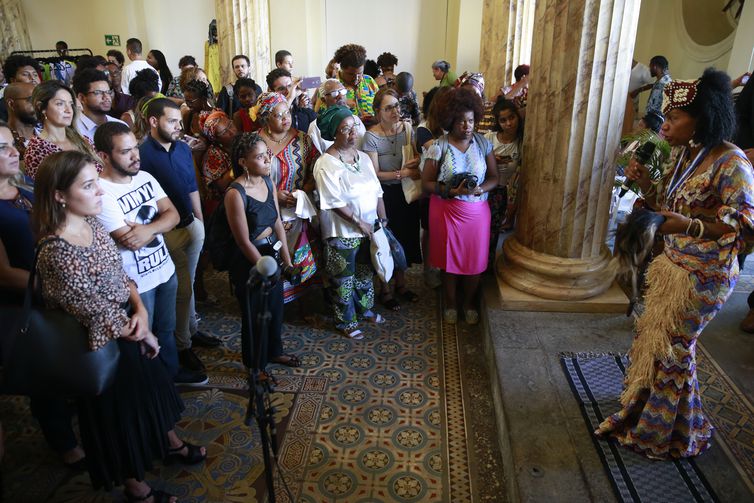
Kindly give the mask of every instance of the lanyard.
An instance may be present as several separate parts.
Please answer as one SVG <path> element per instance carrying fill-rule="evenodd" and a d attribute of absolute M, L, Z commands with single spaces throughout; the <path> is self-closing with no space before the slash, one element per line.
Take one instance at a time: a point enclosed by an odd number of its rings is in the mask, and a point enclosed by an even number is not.
<path fill-rule="evenodd" d="M 709 151 L 709 147 L 704 147 L 697 155 L 684 172 L 679 175 L 679 169 L 687 154 L 684 154 L 679 160 L 677 164 L 672 177 L 666 194 L 668 203 L 670 201 L 672 196 L 678 189 L 691 175 L 701 163 Z"/>

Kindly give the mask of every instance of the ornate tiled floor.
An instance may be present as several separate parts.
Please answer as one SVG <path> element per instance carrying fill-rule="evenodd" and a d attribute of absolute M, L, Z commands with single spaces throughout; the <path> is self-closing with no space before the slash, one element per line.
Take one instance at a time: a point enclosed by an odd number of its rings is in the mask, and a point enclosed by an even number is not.
<path fill-rule="evenodd" d="M 286 309 L 285 350 L 298 354 L 303 363 L 302 368 L 272 367 L 278 381 L 274 398 L 280 450 L 279 465 L 295 502 L 432 502 L 497 501 L 502 483 L 498 445 L 479 333 L 462 324 L 457 327 L 440 324 L 439 294 L 423 287 L 419 274 L 409 274 L 410 286 L 422 299 L 397 313 L 382 311 L 388 321 L 382 325 L 365 324 L 363 341 L 350 340 L 332 331 L 322 307 L 321 292 L 317 290 Z M 188 410 L 179 426 L 188 440 L 208 447 L 208 463 L 197 467 L 181 468 L 158 466 L 151 480 L 163 479 L 165 488 L 187 502 L 222 501 L 240 502 L 263 500 L 263 468 L 256 424 L 249 429 L 243 423 L 247 405 L 245 372 L 240 360 L 238 309 L 223 275 L 211 274 L 206 280 L 214 302 L 200 304 L 202 328 L 224 340 L 222 348 L 196 351 L 208 367 L 210 382 L 206 387 L 181 389 Z M 11 409 L 19 421 L 19 429 L 10 428 L 6 462 L 14 464 L 14 483 L 6 483 L 6 499 L 16 501 L 110 501 L 120 495 L 91 491 L 86 474 L 69 474 L 46 448 L 36 425 L 27 415 L 23 399 L 0 400 L 3 419 Z M 291 501 L 278 479 L 276 483 L 278 501 Z M 34 479 L 38 482 L 29 498 L 21 496 Z"/>

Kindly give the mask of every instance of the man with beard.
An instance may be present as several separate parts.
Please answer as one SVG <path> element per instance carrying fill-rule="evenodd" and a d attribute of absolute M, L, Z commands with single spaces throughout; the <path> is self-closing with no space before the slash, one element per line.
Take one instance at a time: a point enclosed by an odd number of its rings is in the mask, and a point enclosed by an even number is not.
<path fill-rule="evenodd" d="M 346 106 L 346 89 L 339 79 L 330 78 L 324 81 L 319 87 L 317 91 L 317 100 L 319 108 L 318 113 L 320 116 L 327 108 L 338 105 L 341 106 Z M 316 120 L 311 122 L 308 129 L 308 134 L 314 145 L 322 154 L 332 145 L 333 141 L 323 140 L 321 133 Z M 364 124 L 358 116 L 354 116 L 354 126 L 357 137 L 356 148 L 360 150 L 366 130 Z"/>
<path fill-rule="evenodd" d="M 199 331 L 196 318 L 193 288 L 195 274 L 205 235 L 201 206 L 191 150 L 187 144 L 179 139 L 181 134 L 181 116 L 180 107 L 168 98 L 159 98 L 152 101 L 147 108 L 146 117 L 150 127 L 150 134 L 139 148 L 141 156 L 141 168 L 155 177 L 179 213 L 179 224 L 164 236 L 170 254 L 175 264 L 178 281 L 176 304 L 176 344 L 181 365 L 193 371 L 204 371 L 203 364 L 192 350 L 192 344 L 207 347 L 215 347 L 221 344 L 220 340 Z"/>
<path fill-rule="evenodd" d="M 233 84 L 226 84 L 217 96 L 216 106 L 224 111 L 228 117 L 232 117 L 235 112 L 241 108 L 239 98 L 234 93 L 234 88 Z M 250 78 L 250 61 L 248 57 L 244 55 L 235 55 L 232 60 L 232 68 L 237 80 L 243 78 L 250 79 L 253 83 L 255 93 L 257 97 L 262 93 L 261 88 Z"/>
<path fill-rule="evenodd" d="M 177 211 L 155 178 L 150 174 L 140 170 L 140 154 L 136 138 L 125 124 L 113 122 L 100 126 L 94 136 L 95 146 L 103 163 L 103 171 L 100 176 L 100 185 L 104 193 L 102 200 L 102 211 L 97 217 L 119 246 L 125 271 L 136 284 L 141 298 L 148 312 L 150 329 L 158 339 L 161 349 L 159 356 L 176 382 L 184 384 L 203 384 L 207 382 L 206 375 L 179 368 L 174 332 L 176 324 L 176 300 L 177 284 L 176 269 L 166 246 L 163 234 L 173 229 L 180 219 Z"/>
<path fill-rule="evenodd" d="M 86 68 L 76 72 L 73 81 L 73 88 L 79 102 L 82 106 L 82 113 L 78 116 L 75 126 L 81 135 L 89 138 L 93 138 L 98 127 L 108 122 L 118 122 L 125 125 L 124 121 L 108 116 L 112 106 L 113 92 L 106 74 L 94 68 Z"/>
<path fill-rule="evenodd" d="M 8 110 L 8 124 L 14 139 L 14 144 L 19 153 L 20 160 L 23 161 L 24 154 L 29 140 L 38 134 L 37 121 L 31 99 L 35 84 L 22 82 L 14 82 L 7 86 L 5 93 L 5 99 Z"/>
<path fill-rule="evenodd" d="M 5 61 L 3 65 L 3 73 L 8 83 L 20 82 L 33 84 L 35 86 L 40 83 L 40 76 L 41 68 L 36 60 L 27 55 L 11 55 Z M 0 121 L 8 121 L 8 116 L 7 107 L 4 96 L 2 94 L 3 89 L 0 89 Z"/>

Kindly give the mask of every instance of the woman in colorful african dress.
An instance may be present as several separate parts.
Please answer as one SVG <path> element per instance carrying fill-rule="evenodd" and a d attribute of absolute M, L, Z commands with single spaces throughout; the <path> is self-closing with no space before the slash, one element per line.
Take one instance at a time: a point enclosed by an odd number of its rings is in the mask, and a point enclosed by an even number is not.
<path fill-rule="evenodd" d="M 346 106 L 335 105 L 328 108 L 318 116 L 317 122 L 322 138 L 334 142 L 317 161 L 314 168 L 314 176 L 320 197 L 320 217 L 322 237 L 325 244 L 325 261 L 330 297 L 329 302 L 333 308 L 336 328 L 345 336 L 357 340 L 364 337 L 358 326 L 359 319 L 379 324 L 385 321 L 382 316 L 372 311 L 374 303 L 373 270 L 370 253 L 370 240 L 378 220 L 384 225 L 386 219 L 382 189 L 370 159 L 365 153 L 356 149 L 357 133 L 354 117 Z"/>
<path fill-rule="evenodd" d="M 633 160 L 626 170 L 627 177 L 638 182 L 647 204 L 667 218 L 659 230 L 664 234 L 665 249 L 650 265 L 647 273 L 646 308 L 636 325 L 637 334 L 629 353 L 630 363 L 621 400 L 623 409 L 605 420 L 594 433 L 612 436 L 622 444 L 655 459 L 669 459 L 695 456 L 709 448 L 713 427 L 703 413 L 696 371 L 696 342 L 703 329 L 722 307 L 735 285 L 739 274 L 737 257 L 754 239 L 754 182 L 751 164 L 740 149 L 725 140 L 732 136 L 735 126 L 730 80 L 725 73 L 708 69 L 697 81 L 673 81 L 665 86 L 663 111 L 666 117 L 661 131 L 674 150 L 659 183 L 651 182 L 647 169 Z"/>
<path fill-rule="evenodd" d="M 313 167 L 319 153 L 306 133 L 291 127 L 292 122 L 290 109 L 286 97 L 273 91 L 261 94 L 253 111 L 257 121 L 261 126 L 260 133 L 271 154 L 271 177 L 276 186 L 283 225 L 286 233 L 288 247 L 295 259 L 297 250 L 300 258 L 311 249 L 311 241 L 315 236 L 316 226 L 311 226 L 309 218 L 300 218 L 296 212 L 299 197 L 308 197 L 315 188 L 313 173 Z M 305 270 L 302 275 L 303 282 L 295 286 L 286 281 L 284 285 L 284 301 L 288 303 L 301 296 L 314 282 L 307 281 L 310 277 L 309 271 Z M 303 233 L 309 244 L 309 249 L 300 239 Z M 310 269 L 316 265 L 310 261 L 307 265 Z"/>
<path fill-rule="evenodd" d="M 232 120 L 220 109 L 214 107 L 214 96 L 208 83 L 198 80 L 192 80 L 183 87 L 185 102 L 190 111 L 185 124 L 188 133 L 206 143 L 206 149 L 200 157 L 202 162 L 196 161 L 200 168 L 200 175 L 205 187 L 204 208 L 205 218 L 210 216 L 224 196 L 224 191 L 233 180 L 230 153 L 233 141 L 237 132 Z"/>

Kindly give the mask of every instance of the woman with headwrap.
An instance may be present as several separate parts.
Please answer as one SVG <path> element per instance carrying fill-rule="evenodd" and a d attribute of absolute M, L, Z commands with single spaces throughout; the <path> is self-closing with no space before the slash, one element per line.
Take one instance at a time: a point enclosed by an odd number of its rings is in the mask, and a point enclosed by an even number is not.
<path fill-rule="evenodd" d="M 734 133 L 735 125 L 730 78 L 723 72 L 707 69 L 698 81 L 669 81 L 664 90 L 662 134 L 673 149 L 659 181 L 652 181 L 648 169 L 633 159 L 625 171 L 627 178 L 638 184 L 649 207 L 658 211 L 666 220 L 658 229 L 664 236 L 664 250 L 649 266 L 646 278 L 645 309 L 636 324 L 636 336 L 629 352 L 630 363 L 621 400 L 623 409 L 604 420 L 595 433 L 612 436 L 622 444 L 655 459 L 694 457 L 708 448 L 713 428 L 703 413 L 696 371 L 696 343 L 703 329 L 717 313 L 733 290 L 739 274 L 737 255 L 749 250 L 754 238 L 754 183 L 751 164 L 740 149 L 727 141 Z"/>
<path fill-rule="evenodd" d="M 271 155 L 271 178 L 276 187 L 280 210 L 280 214 L 286 234 L 288 247 L 294 256 L 299 247 L 306 247 L 313 234 L 307 228 L 308 218 L 299 218 L 296 214 L 298 198 L 307 198 L 315 187 L 312 169 L 319 154 L 308 135 L 291 127 L 291 113 L 286 97 L 274 91 L 261 94 L 251 112 L 255 120 L 261 126 L 260 135 L 266 143 Z M 295 286 L 286 282 L 284 290 L 284 299 L 286 303 L 298 298 L 311 283 L 305 282 Z M 305 239 L 300 240 L 303 231 Z M 302 206 L 307 202 L 303 201 Z"/>
<path fill-rule="evenodd" d="M 234 178 L 231 168 L 231 160 L 230 156 L 233 140 L 237 132 L 231 119 L 220 109 L 214 107 L 214 99 L 211 89 L 208 84 L 200 80 L 192 80 L 183 87 L 185 102 L 190 111 L 188 122 L 185 126 L 192 135 L 199 136 L 205 140 L 207 145 L 206 151 L 200 156 L 201 176 L 206 188 L 204 204 L 205 217 L 209 217 L 222 199 L 225 190 Z"/>
<path fill-rule="evenodd" d="M 370 254 L 370 239 L 377 221 L 385 222 L 385 211 L 382 198 L 382 190 L 371 161 L 366 154 L 357 150 L 355 146 L 357 137 L 353 117 L 347 107 L 337 105 L 328 108 L 316 119 L 323 138 L 334 142 L 317 161 L 314 168 L 314 177 L 320 197 L 320 216 L 322 237 L 325 243 L 325 264 L 330 290 L 330 298 L 334 311 L 336 327 L 343 334 L 354 339 L 362 339 L 363 335 L 358 328 L 358 317 L 376 323 L 382 323 L 385 319 L 372 311 L 374 302 L 373 271 Z"/>

